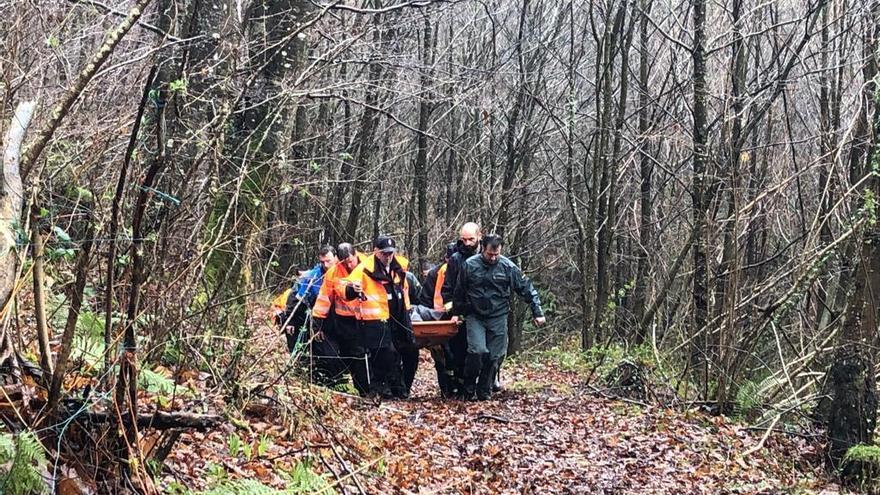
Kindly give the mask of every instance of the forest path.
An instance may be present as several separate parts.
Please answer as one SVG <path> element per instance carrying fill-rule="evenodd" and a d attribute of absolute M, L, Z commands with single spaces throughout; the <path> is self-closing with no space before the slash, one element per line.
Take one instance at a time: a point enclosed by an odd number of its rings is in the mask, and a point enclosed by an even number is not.
<path fill-rule="evenodd" d="M 754 431 L 722 417 L 712 417 L 696 412 L 684 413 L 601 398 L 585 387 L 579 373 L 564 371 L 551 364 L 506 365 L 503 374 L 506 389 L 487 402 L 446 401 L 439 399 L 432 362 L 425 351 L 411 400 L 387 402 L 366 411 L 368 428 L 383 440 L 386 453 L 385 488 L 402 493 L 583 493 L 588 494 L 658 493 L 671 494 L 694 493 L 839 493 L 817 467 L 821 446 L 798 437 L 773 434 L 754 452 L 745 454 L 760 443 L 763 431 Z"/>
<path fill-rule="evenodd" d="M 516 363 L 508 359 L 502 371 L 504 390 L 485 403 L 440 399 L 433 363 L 424 349 L 411 399 L 378 402 L 306 385 L 290 374 L 289 361 L 279 334 L 269 330 L 257 334 L 259 355 L 250 360 L 248 383 L 274 384 L 269 389 L 252 397 L 245 408 L 232 407 L 227 398 L 202 388 L 205 382 L 191 383 L 200 393 L 173 401 L 179 409 L 223 412 L 238 419 L 207 433 L 185 432 L 171 454 L 162 482 L 165 493 L 229 493 L 460 494 L 728 494 L 840 494 L 822 468 L 821 443 L 798 436 L 773 433 L 760 445 L 764 432 L 727 418 L 603 398 L 583 382 L 585 372 L 562 367 L 549 356 Z M 275 491 L 262 491 L 254 486 L 272 487 Z"/>

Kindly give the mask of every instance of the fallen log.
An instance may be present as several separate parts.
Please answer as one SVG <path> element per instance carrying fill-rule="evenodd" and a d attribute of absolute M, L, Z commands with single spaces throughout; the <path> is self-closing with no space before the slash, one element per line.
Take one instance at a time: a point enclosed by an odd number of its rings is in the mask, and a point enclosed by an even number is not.
<path fill-rule="evenodd" d="M 158 412 L 150 414 L 137 414 L 137 425 L 138 429 L 145 428 L 160 430 L 175 429 L 179 428 L 203 431 L 216 427 L 224 421 L 223 417 L 216 415 L 204 415 L 188 413 L 171 413 Z M 89 412 L 82 415 L 93 423 L 105 423 L 115 419 L 115 415 L 103 412 Z M 128 414 L 121 414 L 123 424 L 128 424 L 130 419 Z"/>

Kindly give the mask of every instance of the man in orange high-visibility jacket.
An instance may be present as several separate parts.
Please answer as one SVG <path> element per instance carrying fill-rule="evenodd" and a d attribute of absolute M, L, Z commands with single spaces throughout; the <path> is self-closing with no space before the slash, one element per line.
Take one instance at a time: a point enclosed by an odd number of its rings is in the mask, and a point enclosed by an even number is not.
<path fill-rule="evenodd" d="M 414 343 L 409 312 L 410 306 L 406 276 L 408 260 L 396 254 L 396 243 L 392 237 L 380 236 L 373 241 L 374 254 L 368 257 L 353 270 L 346 280 L 346 300 L 359 299 L 359 325 L 362 342 L 369 354 L 370 394 L 374 393 L 384 398 L 407 398 L 407 393 L 401 376 L 400 357 L 394 345 L 395 334 Z"/>
<path fill-rule="evenodd" d="M 446 270 L 449 259 L 455 251 L 456 243 L 448 243 L 443 257 L 440 263 L 428 271 L 419 298 L 419 313 L 421 318 L 427 321 L 432 320 L 449 319 L 450 315 L 446 311 L 442 295 L 442 288 L 445 281 Z M 457 390 L 456 381 L 454 375 L 454 358 L 451 345 L 447 342 L 442 344 L 429 347 L 437 375 L 438 385 L 443 398 L 453 398 Z"/>
<path fill-rule="evenodd" d="M 312 312 L 315 328 L 318 333 L 316 337 L 335 341 L 339 349 L 339 353 L 352 377 L 354 386 L 362 396 L 368 392 L 368 381 L 365 358 L 366 353 L 361 343 L 357 322 L 359 300 L 346 300 L 344 279 L 367 257 L 358 251 L 349 243 L 342 243 L 337 246 L 338 262 L 324 274 L 324 278 Z M 332 324 L 325 324 L 332 320 Z"/>

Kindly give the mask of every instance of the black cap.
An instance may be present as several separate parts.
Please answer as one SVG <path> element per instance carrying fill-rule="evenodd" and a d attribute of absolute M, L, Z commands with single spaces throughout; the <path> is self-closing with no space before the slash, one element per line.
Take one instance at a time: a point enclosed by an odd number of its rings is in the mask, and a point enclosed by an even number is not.
<path fill-rule="evenodd" d="M 396 243 L 392 237 L 381 235 L 374 239 L 373 244 L 373 248 L 386 253 L 395 252 L 396 250 Z"/>

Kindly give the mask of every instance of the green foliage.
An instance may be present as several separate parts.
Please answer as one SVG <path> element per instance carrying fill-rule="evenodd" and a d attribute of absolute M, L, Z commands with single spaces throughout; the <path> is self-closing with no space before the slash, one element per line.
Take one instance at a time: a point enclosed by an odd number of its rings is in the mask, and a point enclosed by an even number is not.
<path fill-rule="evenodd" d="M 328 481 L 322 476 L 314 472 L 310 459 L 305 459 L 295 465 L 289 474 L 288 489 L 285 493 L 297 494 L 304 493 L 313 493 L 317 492 L 326 493 L 335 493 Z"/>
<path fill-rule="evenodd" d="M 37 438 L 30 432 L 25 432 L 15 437 L 8 434 L 0 434 L 0 493 L 11 495 L 26 495 L 42 493 L 46 493 L 47 487 L 38 467 L 48 464 L 44 449 Z"/>
<path fill-rule="evenodd" d="M 849 448 L 844 456 L 841 466 L 841 474 L 845 482 L 856 486 L 861 490 L 870 493 L 877 493 L 880 488 L 880 447 L 873 445 L 860 444 Z"/>
<path fill-rule="evenodd" d="M 233 432 L 229 436 L 227 439 L 227 447 L 230 457 L 237 457 L 241 449 L 242 442 L 238 434 Z"/>
<path fill-rule="evenodd" d="M 287 482 L 286 489 L 280 490 L 269 487 L 255 480 L 228 480 L 224 470 L 221 478 L 209 472 L 209 477 L 220 480 L 210 490 L 198 493 L 201 495 L 238 495 L 242 494 L 257 495 L 287 495 L 317 493 L 337 493 L 324 477 L 314 472 L 311 463 L 308 459 L 298 463 L 286 474 Z M 209 470 L 219 466 L 210 464 Z"/>
<path fill-rule="evenodd" d="M 877 463 L 880 464 L 880 446 L 860 444 L 852 447 L 847 451 L 844 457 L 844 462 L 852 462 L 856 461 Z"/>
<path fill-rule="evenodd" d="M 867 221 L 870 226 L 876 225 L 877 221 L 877 201 L 872 190 L 868 189 L 865 189 L 863 195 L 863 206 L 864 212 L 867 217 Z"/>
<path fill-rule="evenodd" d="M 281 495 L 289 492 L 274 489 L 265 485 L 255 480 L 242 479 L 233 481 L 224 482 L 212 489 L 201 493 L 201 495 L 239 495 L 243 494 L 256 495 Z"/>
<path fill-rule="evenodd" d="M 256 453 L 259 458 L 265 455 L 271 447 L 273 443 L 272 437 L 266 434 L 262 434 L 257 445 L 257 451 Z"/>
<path fill-rule="evenodd" d="M 581 351 L 558 346 L 556 346 L 542 353 L 538 357 L 538 361 L 548 360 L 557 364 L 563 371 L 584 372 L 589 371 L 589 362 L 587 358 L 587 354 Z"/>
<path fill-rule="evenodd" d="M 59 226 L 53 227 L 54 241 L 46 245 L 45 250 L 46 257 L 49 261 L 66 260 L 71 260 L 75 253 L 75 248 L 71 237 Z"/>
<path fill-rule="evenodd" d="M 187 83 L 186 79 L 177 79 L 169 83 L 169 90 L 173 93 L 178 93 L 185 94 L 187 90 Z"/>
<path fill-rule="evenodd" d="M 211 462 L 207 462 L 205 468 L 205 474 L 209 483 L 220 483 L 225 482 L 228 478 L 228 474 L 223 466 Z"/>
<path fill-rule="evenodd" d="M 192 493 L 186 486 L 181 483 L 177 481 L 171 481 L 167 486 L 164 493 L 167 495 L 189 495 Z"/>
<path fill-rule="evenodd" d="M 86 364 L 92 369 L 100 369 L 103 365 L 103 356 L 105 351 L 104 336 L 104 320 L 102 314 L 86 310 L 82 310 L 79 315 L 76 326 L 76 332 L 74 338 L 71 359 L 75 361 L 80 361 Z M 114 323 L 118 321 L 118 318 L 113 318 Z M 65 319 L 66 317 L 66 307 L 65 309 Z"/>
<path fill-rule="evenodd" d="M 155 372 L 147 368 L 140 369 L 138 377 L 138 387 L 149 393 L 167 396 L 175 393 L 179 395 L 185 395 L 193 393 L 189 388 L 175 383 L 175 381 L 160 373 Z"/>
<path fill-rule="evenodd" d="M 747 413 L 754 410 L 761 404 L 760 391 L 760 384 L 754 381 L 747 380 L 738 388 L 736 395 L 736 402 L 737 408 L 744 413 Z"/>

